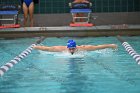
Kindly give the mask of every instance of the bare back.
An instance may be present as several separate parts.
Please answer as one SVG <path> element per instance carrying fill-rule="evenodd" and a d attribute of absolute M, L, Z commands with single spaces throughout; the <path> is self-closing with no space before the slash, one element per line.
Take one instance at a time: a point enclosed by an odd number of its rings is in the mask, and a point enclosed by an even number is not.
<path fill-rule="evenodd" d="M 55 52 L 61 52 L 67 50 L 67 47 L 65 46 L 51 46 L 53 47 L 49 47 L 50 51 Z"/>

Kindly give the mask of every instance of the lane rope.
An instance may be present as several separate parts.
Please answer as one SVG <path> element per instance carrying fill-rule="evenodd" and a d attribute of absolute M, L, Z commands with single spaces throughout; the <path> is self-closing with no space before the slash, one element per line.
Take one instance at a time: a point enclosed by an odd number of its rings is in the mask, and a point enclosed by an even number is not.
<path fill-rule="evenodd" d="M 138 65 L 139 63 L 140 65 L 140 54 L 137 53 L 129 43 L 124 40 L 119 36 L 117 36 L 117 38 L 122 44 L 122 45 L 128 53 L 129 55 L 133 57 L 133 59 L 135 59 Z"/>
<path fill-rule="evenodd" d="M 16 64 L 18 63 L 23 59 L 29 54 L 32 52 L 34 46 L 38 45 L 39 44 L 44 40 L 45 40 L 45 37 L 40 37 L 39 41 L 38 39 L 34 44 L 32 44 L 26 49 L 17 56 L 8 62 L 4 65 L 0 67 L 0 76 L 3 76 L 5 72 L 6 72 Z"/>

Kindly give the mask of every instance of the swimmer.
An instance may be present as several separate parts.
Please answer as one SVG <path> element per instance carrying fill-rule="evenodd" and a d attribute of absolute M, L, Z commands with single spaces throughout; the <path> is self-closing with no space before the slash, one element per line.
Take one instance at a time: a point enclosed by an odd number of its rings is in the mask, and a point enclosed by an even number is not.
<path fill-rule="evenodd" d="M 24 15 L 24 26 L 27 26 L 28 14 L 30 15 L 30 27 L 33 27 L 34 20 L 33 20 L 34 6 L 34 1 L 36 0 L 22 0 L 22 3 Z"/>
<path fill-rule="evenodd" d="M 92 45 L 83 45 L 77 46 L 75 41 L 73 40 L 68 40 L 67 45 L 68 46 L 50 46 L 52 47 L 46 46 L 35 46 L 34 49 L 42 50 L 43 51 L 56 52 L 60 52 L 67 51 L 73 55 L 75 52 L 82 50 L 88 51 L 92 51 L 102 49 L 109 48 L 116 49 L 117 47 L 117 45 L 115 44 L 111 44 L 97 45 L 98 46 Z"/>

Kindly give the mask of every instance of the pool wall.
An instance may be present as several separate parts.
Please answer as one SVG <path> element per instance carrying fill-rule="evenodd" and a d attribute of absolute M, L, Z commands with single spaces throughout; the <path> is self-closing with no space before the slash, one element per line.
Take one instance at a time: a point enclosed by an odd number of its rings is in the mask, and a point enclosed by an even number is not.
<path fill-rule="evenodd" d="M 121 12 L 116 13 L 94 13 L 92 14 L 92 18 L 93 20 L 91 22 L 98 26 L 101 25 L 111 25 L 126 24 L 140 24 L 140 12 Z M 72 17 L 70 13 L 66 13 L 64 14 L 36 14 L 35 17 L 35 26 L 39 26 L 37 27 L 44 26 L 48 26 L 46 27 L 51 26 L 49 27 L 56 26 L 68 26 L 71 21 L 72 21 Z"/>
<path fill-rule="evenodd" d="M 36 14 L 35 17 L 35 27 L 28 27 L 14 28 L 4 29 L 0 29 L 0 38 L 11 38 L 30 37 L 36 37 L 40 36 L 53 37 L 64 37 L 68 36 L 75 37 L 79 37 L 98 36 L 114 36 L 118 35 L 133 36 L 139 36 L 140 34 L 140 12 L 125 12 L 121 13 L 94 13 L 93 16 L 95 19 L 91 21 L 96 25 L 92 27 L 70 27 L 69 24 L 71 22 L 72 18 L 70 13 L 66 14 Z"/>
<path fill-rule="evenodd" d="M 30 37 L 37 37 L 41 36 L 52 37 L 84 37 L 101 36 L 115 36 L 119 35 L 126 36 L 136 36 L 140 35 L 140 30 L 139 25 L 129 25 L 129 28 L 125 29 L 122 28 L 118 29 L 112 28 L 109 26 L 99 26 L 89 27 L 91 28 L 87 27 L 64 27 L 66 26 L 62 27 L 28 27 L 24 28 L 10 29 L 5 29 L 5 31 L 0 31 L 0 38 L 13 38 Z"/>

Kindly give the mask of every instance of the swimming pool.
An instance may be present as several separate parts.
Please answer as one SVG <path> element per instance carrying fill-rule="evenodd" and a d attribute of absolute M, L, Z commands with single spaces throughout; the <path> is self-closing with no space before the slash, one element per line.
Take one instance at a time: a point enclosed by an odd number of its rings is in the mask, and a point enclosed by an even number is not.
<path fill-rule="evenodd" d="M 114 37 L 96 37 L 76 38 L 65 37 L 61 38 L 46 38 L 42 44 L 50 46 L 55 45 L 65 45 L 68 39 L 75 39 L 78 45 L 90 44 L 97 45 L 99 44 L 114 43 L 118 44 L 118 50 L 105 49 L 96 51 L 80 53 L 72 56 L 65 53 L 53 53 L 35 50 L 28 56 L 20 62 L 7 72 L 0 79 L 0 93 L 28 93 L 32 92 L 37 93 L 119 93 L 139 93 L 140 91 L 139 86 L 140 88 L 140 67 L 136 63 L 134 59 L 128 54 L 122 46 L 120 42 Z M 7 62 L 13 58 L 24 50 L 34 42 L 35 42 L 37 38 L 25 38 L 27 39 L 4 40 L 0 40 L 0 66 L 4 65 Z M 140 53 L 140 48 L 139 50 L 140 42 L 140 37 L 137 36 L 133 37 L 122 37 L 127 40 L 138 53 Z"/>

